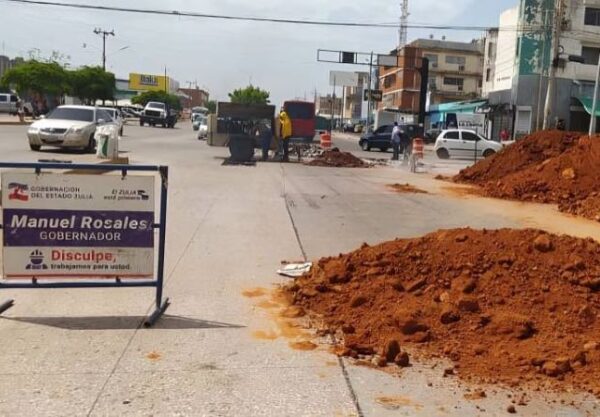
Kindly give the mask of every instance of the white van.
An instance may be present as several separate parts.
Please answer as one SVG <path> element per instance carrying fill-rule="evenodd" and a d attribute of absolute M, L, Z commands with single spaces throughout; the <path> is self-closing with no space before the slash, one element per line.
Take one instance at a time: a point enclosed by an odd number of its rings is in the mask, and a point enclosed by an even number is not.
<path fill-rule="evenodd" d="M 20 98 L 16 94 L 4 93 L 0 93 L 0 113 L 7 113 L 11 115 L 17 115 L 17 104 Z"/>

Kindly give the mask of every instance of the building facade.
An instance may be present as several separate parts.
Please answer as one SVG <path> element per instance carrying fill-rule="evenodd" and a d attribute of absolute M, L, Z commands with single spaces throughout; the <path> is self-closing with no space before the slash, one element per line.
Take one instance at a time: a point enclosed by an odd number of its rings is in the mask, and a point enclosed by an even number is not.
<path fill-rule="evenodd" d="M 0 55 L 0 78 L 10 69 L 21 63 L 25 62 L 24 59 L 19 57 L 12 59 L 7 56 L 3 55 Z"/>
<path fill-rule="evenodd" d="M 316 103 L 316 114 L 321 116 L 328 117 L 332 116 L 332 109 L 333 111 L 333 115 L 337 118 L 341 117 L 342 105 L 342 98 L 337 96 L 333 97 L 329 94 L 325 96 L 319 96 Z"/>
<path fill-rule="evenodd" d="M 368 73 L 360 72 L 358 74 L 358 85 L 355 87 L 344 87 L 344 107 L 343 118 L 346 119 L 358 120 L 362 118 L 364 97 L 364 91 L 368 86 L 368 80 L 369 76 Z"/>
<path fill-rule="evenodd" d="M 511 116 L 510 131 L 517 138 L 542 128 L 549 76 L 551 65 L 556 65 L 556 81 L 549 126 L 554 126 L 559 120 L 563 120 L 568 130 L 586 131 L 589 124 L 595 77 L 600 53 L 600 0 L 562 0 L 565 12 L 562 24 L 562 34 L 559 40 L 560 52 L 558 57 L 552 56 L 553 24 L 556 4 L 554 0 L 521 0 L 518 7 L 508 10 L 501 15 L 498 36 L 497 52 L 493 60 L 485 69 L 494 75 L 493 82 L 486 83 L 485 93 L 492 111 L 499 109 Z M 570 61 L 569 56 L 576 57 L 584 62 Z"/>
<path fill-rule="evenodd" d="M 129 73 L 129 89 L 142 92 L 147 91 L 167 91 L 170 93 L 176 93 L 179 88 L 179 82 L 165 75 L 158 75 L 134 73 Z"/>
<path fill-rule="evenodd" d="M 417 113 L 419 108 L 421 80 L 419 70 L 423 58 L 427 58 L 429 62 L 428 96 L 430 105 L 474 99 L 480 96 L 482 85 L 483 61 L 483 41 L 474 41 L 469 43 L 453 42 L 443 40 L 419 39 L 410 43 L 399 51 L 392 51 L 392 54 L 398 54 L 398 68 L 385 67 L 380 71 L 379 84 L 383 92 L 383 101 L 379 107 L 392 109 L 407 113 Z"/>
<path fill-rule="evenodd" d="M 179 88 L 178 92 L 183 94 L 187 97 L 182 99 L 182 107 L 190 109 L 194 107 L 206 107 L 207 103 L 209 100 L 209 93 L 206 91 L 197 87 L 195 88 Z"/>

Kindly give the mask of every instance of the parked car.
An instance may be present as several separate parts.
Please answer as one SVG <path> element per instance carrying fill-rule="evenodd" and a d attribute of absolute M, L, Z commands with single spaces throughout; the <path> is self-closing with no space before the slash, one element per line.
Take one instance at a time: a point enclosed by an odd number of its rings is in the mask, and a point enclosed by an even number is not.
<path fill-rule="evenodd" d="M 192 123 L 192 127 L 193 131 L 198 131 L 199 129 L 199 127 L 203 118 L 205 118 L 207 117 L 199 113 L 193 113 L 191 117 Z"/>
<path fill-rule="evenodd" d="M 123 117 L 135 118 L 139 118 L 140 116 L 140 111 L 135 110 L 134 108 L 128 107 L 124 107 L 121 109 Z"/>
<path fill-rule="evenodd" d="M 437 138 L 434 149 L 437 155 L 441 159 L 447 159 L 452 157 L 457 158 L 461 158 L 488 157 L 500 151 L 503 147 L 501 143 L 489 140 L 471 130 L 453 129 L 448 130 L 443 130 Z"/>
<path fill-rule="evenodd" d="M 361 137 L 359 141 L 359 146 L 365 151 L 371 151 L 372 148 L 377 148 L 384 152 L 391 148 L 391 138 L 393 127 L 393 125 L 384 125 L 372 132 L 368 132 Z"/>
<path fill-rule="evenodd" d="M 354 131 L 356 123 L 352 121 L 349 121 L 344 123 L 342 128 L 343 130 L 343 132 L 349 132 L 354 133 Z"/>
<path fill-rule="evenodd" d="M 392 147 L 391 140 L 393 125 L 383 125 L 374 131 L 368 132 L 362 136 L 359 142 L 359 146 L 365 151 L 369 151 L 373 148 L 377 148 L 384 152 Z M 421 126 L 413 124 L 406 124 L 399 127 L 407 134 L 410 140 L 414 139 L 414 138 L 423 136 L 423 130 Z M 403 148 L 399 151 L 403 152 Z"/>
<path fill-rule="evenodd" d="M 148 124 L 151 126 L 161 125 L 164 127 L 174 128 L 178 118 L 178 113 L 166 103 L 160 102 L 148 102 L 141 113 L 139 122 L 140 126 L 144 126 L 144 124 Z"/>
<path fill-rule="evenodd" d="M 68 105 L 58 107 L 52 111 L 45 117 L 33 123 L 28 129 L 27 134 L 31 150 L 38 151 L 44 146 L 73 149 L 84 149 L 85 151 L 93 153 L 95 151 L 96 143 L 94 136 L 97 126 L 113 123 L 111 116 L 104 110 L 90 106 L 74 106 Z"/>
<path fill-rule="evenodd" d="M 0 93 L 0 113 L 7 113 L 11 115 L 17 115 L 17 105 L 19 101 L 19 97 L 15 94 L 5 93 Z"/>
<path fill-rule="evenodd" d="M 206 139 L 208 135 L 208 118 L 204 117 L 205 118 L 200 119 L 199 125 L 197 138 L 200 140 L 202 139 Z"/>
<path fill-rule="evenodd" d="M 102 107 L 101 109 L 106 111 L 111 117 L 113 121 L 114 121 L 118 128 L 119 136 L 123 136 L 124 126 L 124 119 L 122 115 L 121 111 L 115 108 L 106 108 Z"/>

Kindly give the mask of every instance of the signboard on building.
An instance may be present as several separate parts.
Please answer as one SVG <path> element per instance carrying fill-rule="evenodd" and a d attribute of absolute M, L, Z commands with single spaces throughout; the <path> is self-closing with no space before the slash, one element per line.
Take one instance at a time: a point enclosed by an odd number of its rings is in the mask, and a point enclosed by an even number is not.
<path fill-rule="evenodd" d="M 170 82 L 169 78 L 162 75 L 153 75 L 147 74 L 129 73 L 129 89 L 133 90 L 146 91 L 165 91 L 166 89 L 170 89 Z"/>
<path fill-rule="evenodd" d="M 97 278 L 151 278 L 154 274 L 154 221 L 155 199 L 154 176 L 104 176 L 26 173 L 8 172 L 2 174 L 3 240 L 3 269 L 5 279 L 60 278 L 84 279 Z"/>
<path fill-rule="evenodd" d="M 369 93 L 370 95 L 370 100 L 376 102 L 381 102 L 383 99 L 383 91 L 381 90 L 370 90 L 366 89 L 365 91 L 364 89 L 364 101 L 369 101 Z"/>
<path fill-rule="evenodd" d="M 485 122 L 486 118 L 484 114 L 460 113 L 456 113 L 457 126 L 459 129 L 472 130 L 485 137 L 486 136 L 486 129 Z"/>

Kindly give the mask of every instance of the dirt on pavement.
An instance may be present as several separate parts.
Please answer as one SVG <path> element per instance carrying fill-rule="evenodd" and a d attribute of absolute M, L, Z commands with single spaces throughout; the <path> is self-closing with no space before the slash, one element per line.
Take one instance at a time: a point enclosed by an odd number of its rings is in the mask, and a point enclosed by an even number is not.
<path fill-rule="evenodd" d="M 365 245 L 351 253 L 319 260 L 310 273 L 297 279 L 286 288 L 296 306 L 306 309 L 314 323 L 321 323 L 322 329 L 337 335 L 342 344 L 337 349 L 338 354 L 368 361 L 377 366 L 409 366 L 412 359 L 408 354 L 432 358 L 443 357 L 453 361 L 455 367 L 439 370 L 446 377 L 456 375 L 471 381 L 564 391 L 574 388 L 600 395 L 600 246 L 595 240 L 553 235 L 532 229 L 518 230 L 476 231 L 469 228 L 436 232 L 421 238 L 390 241 L 376 246 Z"/>
<path fill-rule="evenodd" d="M 359 158 L 348 152 L 343 152 L 336 148 L 325 151 L 307 164 L 311 166 L 328 167 L 337 167 L 360 168 L 365 168 L 370 166 L 368 164 Z"/>
<path fill-rule="evenodd" d="M 474 184 L 481 187 L 484 195 L 492 197 L 544 203 L 558 204 L 561 211 L 600 221 L 600 152 L 600 138 L 590 138 L 586 136 L 576 138 L 573 133 L 553 131 L 535 133 L 492 157 L 464 170 L 453 179 L 458 182 Z"/>
<path fill-rule="evenodd" d="M 405 193 L 424 194 L 428 194 L 428 192 L 424 190 L 418 188 L 408 183 L 404 184 L 394 183 L 396 184 L 391 184 L 387 186 L 390 189 L 398 193 Z"/>

